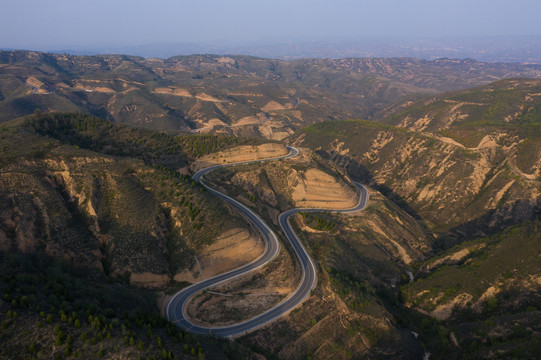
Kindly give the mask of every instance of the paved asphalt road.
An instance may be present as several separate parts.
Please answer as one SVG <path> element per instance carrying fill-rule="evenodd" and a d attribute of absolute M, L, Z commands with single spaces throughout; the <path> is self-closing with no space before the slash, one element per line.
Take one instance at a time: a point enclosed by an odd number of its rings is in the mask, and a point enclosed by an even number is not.
<path fill-rule="evenodd" d="M 199 182 L 215 195 L 225 200 L 235 207 L 259 229 L 265 239 L 266 247 L 264 254 L 250 264 L 192 285 L 176 293 L 169 302 L 166 313 L 169 320 L 184 330 L 200 334 L 211 334 L 222 337 L 228 337 L 246 333 L 284 315 L 300 304 L 310 293 L 316 283 L 316 271 L 314 263 L 289 225 L 289 217 L 298 211 L 309 212 L 330 211 L 327 209 L 291 209 L 279 215 L 279 223 L 298 256 L 302 266 L 303 274 L 300 285 L 287 299 L 268 311 L 246 321 L 233 325 L 222 327 L 202 327 L 189 322 L 186 317 L 185 306 L 188 300 L 197 293 L 207 288 L 262 267 L 278 255 L 280 246 L 277 236 L 263 220 L 247 207 L 235 200 L 207 186 L 202 180 L 203 175 L 211 171 L 224 166 L 231 166 L 259 161 L 269 161 L 296 156 L 299 152 L 296 148 L 288 147 L 290 153 L 286 156 L 268 159 L 213 166 L 199 171 L 193 176 L 194 180 Z M 368 192 L 362 185 L 355 183 L 360 190 L 360 197 L 358 205 L 352 209 L 342 210 L 330 210 L 334 212 L 352 212 L 365 209 L 368 198 Z"/>

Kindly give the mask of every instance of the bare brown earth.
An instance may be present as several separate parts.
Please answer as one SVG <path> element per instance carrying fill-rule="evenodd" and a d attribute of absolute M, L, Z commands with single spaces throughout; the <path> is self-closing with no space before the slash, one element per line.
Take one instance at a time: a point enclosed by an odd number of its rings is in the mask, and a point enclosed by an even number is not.
<path fill-rule="evenodd" d="M 185 97 L 193 97 L 193 95 L 187 90 L 182 88 L 171 86 L 169 87 L 158 87 L 151 91 L 154 93 L 168 95 L 178 96 Z"/>
<path fill-rule="evenodd" d="M 221 120 L 217 118 L 213 118 L 207 121 L 195 120 L 194 122 L 198 124 L 199 127 L 195 130 L 192 132 L 201 133 L 208 133 L 210 132 L 217 126 L 227 127 L 228 125 L 226 124 Z"/>
<path fill-rule="evenodd" d="M 204 93 L 199 93 L 198 95 L 197 93 L 195 97 L 200 100 L 210 102 L 220 102 L 223 100 L 220 100 L 214 97 Z"/>
<path fill-rule="evenodd" d="M 103 86 L 98 86 L 91 84 L 86 83 L 88 82 L 77 82 L 73 89 L 80 90 L 87 92 L 91 92 L 110 93 L 114 93 L 117 92 L 109 87 Z"/>
<path fill-rule="evenodd" d="M 200 254 L 196 258 L 196 265 L 190 270 L 186 270 L 174 276 L 175 281 L 198 282 L 214 276 L 231 270 L 253 261 L 263 254 L 265 247 L 263 240 L 246 229 L 236 228 L 227 231 L 222 234 L 209 245 L 202 249 Z"/>
<path fill-rule="evenodd" d="M 221 178 L 226 179 L 227 188 L 232 185 L 239 194 L 244 194 L 244 200 L 247 193 L 251 193 L 255 198 L 267 203 L 271 207 L 258 209 L 261 213 L 268 213 L 272 207 L 283 211 L 292 207 L 334 209 L 346 209 L 355 206 L 358 201 L 358 195 L 351 185 L 338 178 L 336 173 L 331 170 L 322 168 L 313 158 L 314 154 L 309 149 L 300 149 L 301 153 L 297 156 L 286 161 L 272 162 L 268 164 L 262 164 L 238 166 L 232 171 L 225 169 L 217 171 L 210 175 L 210 179 L 216 179 Z M 270 220 L 275 223 L 277 219 L 277 214 Z"/>
<path fill-rule="evenodd" d="M 351 208 L 356 205 L 358 201 L 358 197 L 352 189 L 345 184 L 334 177 L 317 169 L 312 168 L 302 172 L 293 173 L 292 182 L 297 182 L 297 185 L 293 188 L 292 199 L 297 207 L 306 208 L 318 208 L 341 209 Z"/>
<path fill-rule="evenodd" d="M 208 326 L 220 326 L 232 324 L 251 318 L 271 308 L 285 298 L 294 291 L 300 278 L 299 268 L 286 250 L 282 248 L 277 258 L 263 268 L 207 290 L 198 294 L 188 302 L 187 311 L 190 320 L 197 324 Z"/>
<path fill-rule="evenodd" d="M 237 126 L 254 125 L 259 124 L 265 121 L 266 119 L 265 115 L 263 113 L 259 113 L 255 116 L 247 116 L 240 119 L 236 122 L 235 122 L 233 126 Z"/>
<path fill-rule="evenodd" d="M 35 77 L 33 76 L 31 76 L 27 78 L 26 83 L 31 86 L 38 88 L 39 88 L 45 85 Z"/>
<path fill-rule="evenodd" d="M 256 146 L 243 146 L 237 147 L 220 152 L 201 157 L 197 161 L 192 164 L 192 169 L 194 172 L 204 168 L 218 164 L 257 160 L 282 156 L 287 154 L 288 150 L 281 144 L 273 143 L 267 143 Z"/>
<path fill-rule="evenodd" d="M 268 103 L 263 107 L 261 109 L 266 112 L 273 111 L 287 110 L 286 109 L 286 107 L 279 103 L 275 101 L 272 101 Z"/>

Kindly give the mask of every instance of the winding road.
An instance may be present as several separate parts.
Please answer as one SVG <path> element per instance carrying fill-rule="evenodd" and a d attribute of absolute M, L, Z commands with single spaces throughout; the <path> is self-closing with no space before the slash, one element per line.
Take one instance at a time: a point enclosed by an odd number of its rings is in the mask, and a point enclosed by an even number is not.
<path fill-rule="evenodd" d="M 254 261 L 239 268 L 192 285 L 181 290 L 174 295 L 169 302 L 166 311 L 167 318 L 181 328 L 192 333 L 203 334 L 210 334 L 221 337 L 229 337 L 244 334 L 280 317 L 292 310 L 306 299 L 317 282 L 316 268 L 312 260 L 290 226 L 289 220 L 291 216 L 297 212 L 315 212 L 326 211 L 346 213 L 358 211 L 365 208 L 368 200 L 368 193 L 365 187 L 355 182 L 360 191 L 359 203 L 351 209 L 339 210 L 317 209 L 311 208 L 307 209 L 297 208 L 283 212 L 279 217 L 279 224 L 293 247 L 301 264 L 302 275 L 300 284 L 295 291 L 285 300 L 269 310 L 250 319 L 237 324 L 220 327 L 205 327 L 194 324 L 188 320 L 185 307 L 189 299 L 199 292 L 213 286 L 257 269 L 263 266 L 272 260 L 279 254 L 280 244 L 276 235 L 264 221 L 250 209 L 236 200 L 211 188 L 203 182 L 202 177 L 209 172 L 221 167 L 290 158 L 299 154 L 299 150 L 288 146 L 289 154 L 281 157 L 217 165 L 203 169 L 194 174 L 193 179 L 199 182 L 212 193 L 228 202 L 237 209 L 258 228 L 265 240 L 265 250 L 262 256 Z"/>

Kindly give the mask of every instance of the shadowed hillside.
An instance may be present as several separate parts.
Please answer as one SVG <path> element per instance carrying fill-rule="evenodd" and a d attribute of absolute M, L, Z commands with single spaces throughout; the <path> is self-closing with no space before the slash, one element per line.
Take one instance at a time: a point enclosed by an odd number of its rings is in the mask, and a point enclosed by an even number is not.
<path fill-rule="evenodd" d="M 0 130 L 0 289 L 3 295 L 0 301 L 0 359 L 95 358 L 254 358 L 249 349 L 227 341 L 197 337 L 181 331 L 159 316 L 165 295 L 203 276 L 197 262 L 214 262 L 214 254 L 206 254 L 211 246 L 221 246 L 239 232 L 247 244 L 261 242 L 240 216 L 186 175 L 188 165 L 194 158 L 239 145 L 256 145 L 259 141 L 211 135 L 173 135 L 116 125 L 105 120 L 81 114 L 40 114 L 2 124 Z M 206 277 L 214 271 L 223 271 L 225 266 L 235 267 L 252 259 L 234 255 L 219 269 L 204 268 Z"/>

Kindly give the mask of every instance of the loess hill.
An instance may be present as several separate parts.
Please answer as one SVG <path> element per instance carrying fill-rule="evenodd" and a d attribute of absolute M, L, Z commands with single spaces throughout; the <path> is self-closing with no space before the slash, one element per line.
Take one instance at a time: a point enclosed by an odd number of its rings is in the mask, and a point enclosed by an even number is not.
<path fill-rule="evenodd" d="M 399 303 L 396 285 L 406 280 L 410 262 L 423 259 L 429 250 L 431 239 L 413 217 L 388 200 L 374 189 L 370 189 L 371 196 L 368 208 L 364 211 L 351 214 L 315 213 L 302 213 L 292 218 L 292 224 L 315 261 L 318 271 L 317 286 L 304 304 L 273 324 L 245 336 L 239 341 L 244 345 L 252 347 L 270 357 L 274 355 L 281 359 L 320 358 L 338 359 L 345 358 L 422 357 L 422 349 L 419 343 L 398 319 L 396 311 Z M 332 203 L 329 194 L 339 199 L 342 195 L 354 201 L 358 199 L 353 186 L 340 170 L 306 148 L 301 148 L 301 155 L 287 160 L 254 165 L 247 165 L 221 169 L 211 174 L 207 179 L 240 201 L 253 208 L 278 232 L 277 216 L 279 212 L 298 206 L 348 208 L 352 204 L 343 202 Z M 227 296 L 211 293 L 204 294 L 195 301 L 204 320 L 219 323 L 249 317 L 255 304 L 260 308 L 283 298 L 282 289 L 295 286 L 301 271 L 292 251 L 285 243 L 287 262 L 280 258 L 254 275 L 232 284 L 225 284 L 216 291 Z M 295 266 L 288 265 L 292 260 Z"/>
<path fill-rule="evenodd" d="M 171 135 L 115 125 L 105 120 L 74 114 L 43 114 L 19 121 L 20 124 L 5 123 L 0 130 L 1 201 L 0 246 L 5 251 L 15 248 L 25 252 L 41 252 L 100 270 L 111 276 L 124 277 L 131 282 L 153 287 L 163 288 L 172 282 L 193 281 L 200 275 L 195 263 L 204 250 L 230 233 L 254 234 L 248 225 L 222 202 L 209 194 L 188 175 L 182 175 L 176 170 L 185 168 L 195 156 L 242 143 L 239 139 L 205 135 L 197 136 Z M 257 143 L 246 139 L 245 143 Z"/>
<path fill-rule="evenodd" d="M 104 357 L 131 358 L 173 357 L 186 358 L 420 358 L 429 351 L 432 358 L 536 358 L 540 351 L 541 268 L 539 219 L 541 211 L 541 80 L 514 78 L 486 84 L 496 78 L 540 75 L 539 67 L 513 64 L 484 64 L 469 60 L 360 59 L 279 61 L 239 56 L 188 56 L 162 60 L 113 55 L 84 57 L 16 51 L 0 53 L 0 196 L 0 309 L 2 325 L 0 358 Z M 339 198 L 341 207 L 350 207 L 355 191 L 348 177 L 369 185 L 370 201 L 366 210 L 355 214 L 301 213 L 291 221 L 318 267 L 318 285 L 303 305 L 275 322 L 231 342 L 195 337 L 176 329 L 158 316 L 153 290 L 160 290 L 160 298 L 186 284 L 250 261 L 262 251 L 261 240 L 240 216 L 189 178 L 192 172 L 207 165 L 284 154 L 283 144 L 261 138 L 278 139 L 302 148 L 302 154 L 294 159 L 224 168 L 207 176 L 209 182 L 255 210 L 278 233 L 277 213 L 296 206 L 335 207 L 330 198 Z M 236 322 L 272 306 L 295 288 L 301 270 L 286 243 L 276 261 L 255 272 L 197 297 L 188 311 L 201 322 L 213 324 Z M 257 136 L 261 139 L 205 134 L 189 134 L 177 130 Z M 54 110 L 79 111 L 103 117 L 72 113 L 40 112 Z M 370 118 L 379 122 L 334 119 Z M 19 334 L 32 333 L 30 340 Z"/>
<path fill-rule="evenodd" d="M 80 111 L 118 122 L 153 129 L 224 133 L 280 139 L 292 134 L 295 130 L 310 124 L 327 120 L 353 118 L 381 118 L 380 114 L 385 108 L 406 97 L 416 97 L 481 85 L 499 79 L 511 77 L 541 77 L 541 68 L 537 65 L 501 64 L 482 63 L 471 60 L 453 60 L 445 59 L 430 61 L 411 59 L 346 59 L 334 60 L 312 59 L 283 61 L 240 56 L 226 56 L 199 55 L 162 59 L 147 59 L 123 55 L 78 56 L 22 51 L 1 51 L 0 56 L 0 122 L 19 116 L 31 114 L 37 109 L 44 111 Z"/>
<path fill-rule="evenodd" d="M 351 175 L 369 182 L 389 193 L 419 216 L 433 232 L 442 235 L 459 237 L 475 230 L 489 231 L 532 219 L 539 206 L 541 153 L 540 142 L 539 90 L 541 82 L 529 80 L 507 80 L 447 97 L 433 98 L 402 108 L 400 112 L 385 119 L 386 124 L 363 121 L 341 121 L 316 124 L 302 130 L 291 142 L 320 150 L 321 154 L 347 169 Z"/>
<path fill-rule="evenodd" d="M 534 358 L 540 347 L 538 322 L 540 303 L 539 298 L 541 269 L 539 239 L 541 235 L 539 230 L 541 179 L 539 169 L 541 164 L 540 131 L 541 81 L 526 79 L 509 79 L 476 88 L 425 99 L 415 103 L 396 105 L 382 123 L 363 121 L 340 121 L 315 124 L 302 130 L 290 139 L 291 143 L 310 147 L 355 178 L 362 179 L 381 191 L 396 204 L 413 216 L 432 239 L 432 252 L 424 259 L 416 259 L 412 264 L 416 280 L 402 287 L 401 294 L 405 307 L 433 317 L 417 322 L 421 341 L 436 356 L 487 358 L 494 356 Z"/>
<path fill-rule="evenodd" d="M 207 262 L 220 255 L 207 251 L 241 233 L 243 241 L 259 243 L 258 237 L 240 216 L 185 175 L 181 174 L 196 157 L 239 145 L 256 147 L 260 141 L 210 135 L 173 135 L 127 127 L 87 115 L 62 113 L 42 114 L 31 116 L 0 125 L 0 285 L 1 343 L 0 358 L 135 358 L 224 358 L 233 357 L 252 358 L 251 350 L 230 342 L 196 337 L 181 331 L 161 317 L 156 302 L 157 289 L 159 297 L 198 279 L 204 270 L 206 276 L 250 260 L 233 256 L 219 269 L 195 266 L 198 261 Z"/>

